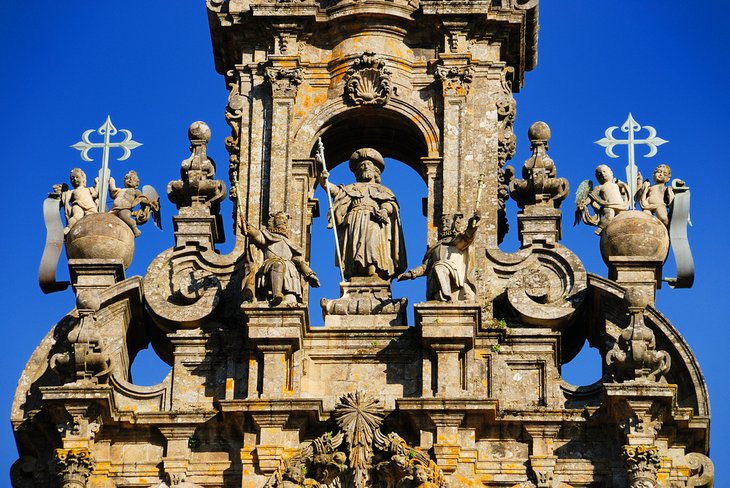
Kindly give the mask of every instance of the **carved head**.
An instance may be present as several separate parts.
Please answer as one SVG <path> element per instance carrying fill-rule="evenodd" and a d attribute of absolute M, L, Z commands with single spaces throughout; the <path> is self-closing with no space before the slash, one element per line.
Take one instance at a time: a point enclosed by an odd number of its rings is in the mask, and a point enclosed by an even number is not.
<path fill-rule="evenodd" d="M 377 150 L 370 148 L 361 148 L 354 152 L 350 158 L 349 167 L 356 177 L 357 181 L 380 181 L 380 175 L 384 169 L 384 160 L 382 156 Z"/>
<path fill-rule="evenodd" d="M 614 176 L 612 170 L 606 165 L 599 165 L 595 171 L 596 179 L 602 184 L 613 180 Z"/>
<path fill-rule="evenodd" d="M 125 175 L 124 180 L 124 186 L 127 188 L 137 188 L 140 183 L 139 178 L 135 170 L 131 170 Z"/>
<path fill-rule="evenodd" d="M 464 230 L 464 215 L 458 212 L 453 214 L 443 214 L 441 225 L 439 229 L 439 239 L 443 239 L 448 238 Z"/>
<path fill-rule="evenodd" d="M 288 225 L 290 218 L 288 214 L 282 211 L 278 211 L 270 214 L 268 225 L 270 231 L 278 234 L 287 235 L 288 231 Z"/>
<path fill-rule="evenodd" d="M 670 180 L 671 176 L 671 170 L 669 166 L 665 164 L 659 164 L 655 169 L 653 173 L 653 177 L 655 184 L 665 184 Z"/>
<path fill-rule="evenodd" d="M 70 181 L 74 188 L 82 187 L 86 185 L 87 179 L 85 172 L 79 168 L 75 168 L 71 170 L 70 177 Z"/>

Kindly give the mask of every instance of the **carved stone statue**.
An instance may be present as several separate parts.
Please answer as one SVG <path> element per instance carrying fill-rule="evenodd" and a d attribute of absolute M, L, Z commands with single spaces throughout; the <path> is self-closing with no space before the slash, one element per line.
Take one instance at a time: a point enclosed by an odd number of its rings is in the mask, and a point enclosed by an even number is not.
<path fill-rule="evenodd" d="M 426 296 L 427 300 L 431 300 L 448 302 L 452 301 L 473 299 L 475 295 L 475 289 L 469 278 L 475 261 L 471 248 L 481 217 L 477 211 L 469 220 L 465 229 L 463 223 L 463 215 L 458 213 L 453 215 L 453 220 L 449 223 L 449 216 L 445 216 L 443 223 L 440 230 L 439 241 L 427 250 L 422 265 L 398 276 L 399 281 L 427 275 L 427 287 Z"/>
<path fill-rule="evenodd" d="M 242 223 L 244 234 L 248 236 L 250 243 L 259 248 L 263 253 L 264 259 L 260 267 L 255 271 L 257 298 L 263 300 L 270 300 L 272 305 L 278 305 L 282 303 L 301 303 L 302 299 L 301 276 L 313 287 L 319 287 L 320 283 L 315 273 L 304 260 L 302 251 L 288 238 L 288 228 L 289 216 L 283 212 L 276 212 L 270 218 L 268 229 L 258 229 L 244 221 Z"/>
<path fill-rule="evenodd" d="M 70 174 L 70 181 L 74 189 L 63 191 L 61 198 L 61 202 L 64 207 L 67 224 L 64 230 L 64 234 L 67 234 L 73 225 L 83 217 L 88 214 L 97 212 L 97 204 L 98 192 L 96 187 L 90 188 L 86 186 L 87 180 L 85 172 L 79 168 L 73 168 Z"/>
<path fill-rule="evenodd" d="M 370 148 L 362 148 L 352 154 L 349 165 L 356 177 L 356 183 L 336 186 L 327 181 L 328 173 L 323 171 L 320 178 L 321 184 L 327 187 L 334 198 L 333 206 L 335 219 L 343 261 L 345 278 L 349 279 L 354 277 L 377 278 L 388 281 L 406 269 L 406 254 L 399 212 L 399 206 L 392 191 L 380 183 L 380 176 L 384 168 L 384 160 L 379 152 Z"/>
<path fill-rule="evenodd" d="M 674 199 L 674 192 L 671 187 L 666 185 L 669 181 L 671 177 L 671 170 L 669 166 L 664 164 L 660 164 L 655 169 L 653 173 L 653 184 L 650 184 L 648 180 L 641 181 L 640 173 L 636 198 L 643 211 L 647 213 L 655 215 L 665 226 L 669 227 L 669 216 L 667 208 L 671 205 Z M 677 179 L 678 185 L 683 186 L 685 183 Z"/>
<path fill-rule="evenodd" d="M 630 198 L 628 187 L 625 183 L 615 179 L 612 170 L 606 165 L 599 165 L 594 172 L 599 183 L 595 188 L 590 180 L 584 180 L 580 185 L 576 193 L 576 216 L 574 226 L 581 220 L 588 225 L 597 226 L 596 234 L 600 234 L 612 219 L 619 213 L 629 208 Z M 591 214 L 589 209 L 593 209 L 595 213 Z"/>
<path fill-rule="evenodd" d="M 117 188 L 113 178 L 109 178 L 109 190 L 110 194 L 114 199 L 112 208 L 110 212 L 118 217 L 128 225 L 136 237 L 142 233 L 136 226 L 147 222 L 151 213 L 155 214 L 155 222 L 159 224 L 158 213 L 160 209 L 159 199 L 155 191 L 151 189 L 153 187 L 146 186 L 144 192 L 138 189 L 140 182 L 136 171 L 132 170 L 127 173 L 124 178 L 124 188 Z M 133 210 L 137 205 L 141 206 L 139 210 Z"/>

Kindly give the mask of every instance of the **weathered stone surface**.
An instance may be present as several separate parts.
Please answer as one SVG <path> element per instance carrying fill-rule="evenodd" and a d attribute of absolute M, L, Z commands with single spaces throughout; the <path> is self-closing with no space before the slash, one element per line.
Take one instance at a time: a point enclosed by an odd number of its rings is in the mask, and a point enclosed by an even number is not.
<path fill-rule="evenodd" d="M 54 327 L 33 354 L 19 382 L 10 415 L 21 455 L 11 471 L 14 486 L 240 486 L 245 488 L 319 486 L 413 488 L 453 487 L 706 486 L 713 481 L 713 463 L 708 459 L 709 399 L 699 366 L 680 334 L 653 306 L 666 248 L 666 226 L 646 212 L 614 212 L 600 236 L 606 244 L 609 279 L 587 273 L 579 258 L 562 244 L 562 202 L 569 188 L 547 151 L 549 127 L 537 122 L 528 134 L 533 152 L 518 181 L 505 163 L 514 155 L 516 105 L 512 96 L 536 61 L 537 1 L 487 0 L 236 1 L 207 0 L 216 65 L 231 90 L 224 113 L 232 132 L 225 140 L 234 213 L 235 248 L 223 256 L 214 247 L 222 240 L 223 218 L 217 213 L 226 188 L 206 152 L 211 133 L 202 121 L 190 126 L 191 156 L 183 161 L 180 179 L 169 184 L 168 194 L 177 207 L 174 245 L 152 261 L 144 278 L 125 278 L 121 261 L 80 256 L 69 262 L 77 308 Z M 307 282 L 317 284 L 307 261 L 313 242 L 311 223 L 319 214 L 314 185 L 324 183 L 317 147 L 320 136 L 329 162 L 355 161 L 361 182 L 332 188 L 345 260 L 341 297 L 323 301 L 324 327 L 310 324 Z M 379 181 L 386 156 L 415 168 L 429 190 L 423 204 L 429 248 L 422 271 L 430 277 L 429 301 L 414 305 L 415 326 L 405 325 L 407 300 L 391 297 L 390 282 L 408 268 L 401 254 L 397 197 Z M 561 369 L 588 341 L 605 360 L 604 376 L 592 386 L 572 386 L 561 379 Z M 172 369 L 159 385 L 138 387 L 128 373 L 135 354 L 149 345 Z M 505 205 L 510 190 L 519 203 L 520 250 L 506 254 L 496 246 L 507 231 Z M 455 215 L 473 216 L 471 224 L 450 237 L 438 234 L 438 223 Z M 268 216 L 288 216 L 286 241 L 266 237 Z M 597 226 L 602 211 L 583 201 Z M 448 290 L 434 269 L 448 267 Z M 275 281 L 284 267 L 290 280 Z M 133 243 L 130 226 L 119 225 Z"/>
<path fill-rule="evenodd" d="M 69 232 L 66 237 L 66 251 L 69 259 L 112 259 L 122 261 L 125 269 L 130 265 L 134 254 L 134 235 L 128 225 L 116 216 L 109 213 L 92 213 L 79 220 Z"/>

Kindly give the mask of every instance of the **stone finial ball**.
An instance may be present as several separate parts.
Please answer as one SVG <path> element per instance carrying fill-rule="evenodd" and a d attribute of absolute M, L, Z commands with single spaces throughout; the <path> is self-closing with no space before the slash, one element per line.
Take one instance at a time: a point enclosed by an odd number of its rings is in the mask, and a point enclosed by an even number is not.
<path fill-rule="evenodd" d="M 201 141 L 209 142 L 211 135 L 211 131 L 209 127 L 205 122 L 201 121 L 196 121 L 191 124 L 189 128 L 188 135 L 190 141 Z"/>
<path fill-rule="evenodd" d="M 76 305 L 78 309 L 83 310 L 90 310 L 95 312 L 99 310 L 101 305 L 101 299 L 97 291 L 86 290 L 82 290 L 77 293 L 76 299 Z"/>
<path fill-rule="evenodd" d="M 134 252 L 134 235 L 128 225 L 115 215 L 108 213 L 92 213 L 79 220 L 70 230 L 66 237 L 66 251 L 69 259 L 113 259 L 122 261 L 125 270 L 131 263 Z"/>
<path fill-rule="evenodd" d="M 544 143 L 550 140 L 551 134 L 549 126 L 545 122 L 537 121 L 531 125 L 528 131 L 528 137 L 532 144 L 533 143 L 540 142 Z"/>
<path fill-rule="evenodd" d="M 608 265 L 610 257 L 640 257 L 649 260 L 659 260 L 663 262 L 666 258 L 669 247 L 669 237 L 666 227 L 657 219 L 651 215 L 641 211 L 624 211 L 613 218 L 601 233 L 600 246 L 601 252 L 604 262 Z"/>

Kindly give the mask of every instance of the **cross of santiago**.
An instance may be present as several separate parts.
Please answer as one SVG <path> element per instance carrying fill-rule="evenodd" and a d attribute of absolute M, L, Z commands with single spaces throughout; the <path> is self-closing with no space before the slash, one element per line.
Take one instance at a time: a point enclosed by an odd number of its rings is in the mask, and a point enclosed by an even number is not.
<path fill-rule="evenodd" d="M 616 158 L 620 157 L 612 151 L 616 145 L 628 145 L 628 159 L 629 163 L 626 169 L 626 173 L 627 183 L 631 196 L 630 200 L 631 210 L 635 210 L 634 196 L 637 190 L 637 182 L 638 170 L 635 163 L 635 145 L 645 145 L 649 147 L 649 151 L 644 157 L 653 157 L 657 152 L 657 147 L 669 141 L 656 137 L 656 130 L 650 126 L 643 126 L 649 133 L 645 139 L 636 139 L 634 134 L 643 129 L 634 119 L 630 112 L 627 119 L 621 127 L 622 131 L 628 133 L 628 138 L 624 140 L 616 139 L 612 136 L 614 131 L 618 126 L 609 127 L 605 132 L 605 137 L 594 143 L 606 148 L 606 153 L 609 157 Z"/>
<path fill-rule="evenodd" d="M 92 149 L 99 148 L 103 149 L 102 156 L 102 166 L 99 172 L 99 183 L 98 190 L 99 194 L 98 207 L 98 212 L 107 212 L 106 202 L 109 185 L 110 171 L 108 161 L 110 149 L 118 147 L 123 149 L 123 155 L 117 159 L 121 161 L 128 159 L 132 150 L 142 145 L 132 139 L 132 133 L 128 130 L 123 129 L 119 130 L 113 125 L 108 115 L 105 123 L 97 129 L 97 133 L 103 136 L 103 142 L 94 143 L 89 140 L 89 136 L 94 132 L 94 129 L 87 130 L 81 135 L 81 140 L 70 147 L 80 151 L 82 160 L 89 162 L 94 161 L 88 156 L 88 152 Z M 121 132 L 125 137 L 122 141 L 116 142 L 111 142 L 110 138 L 119 132 Z"/>

